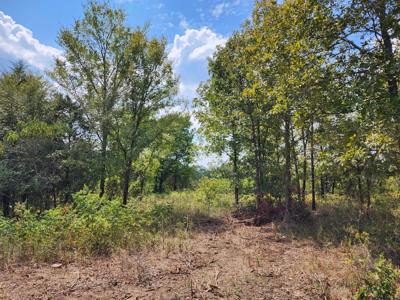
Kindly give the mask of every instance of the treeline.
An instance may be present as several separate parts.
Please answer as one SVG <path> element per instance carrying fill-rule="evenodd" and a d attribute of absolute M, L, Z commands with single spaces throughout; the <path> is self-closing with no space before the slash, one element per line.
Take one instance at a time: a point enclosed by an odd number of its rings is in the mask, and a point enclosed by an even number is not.
<path fill-rule="evenodd" d="M 0 197 L 4 215 L 10 217 L 16 202 L 26 202 L 29 206 L 43 210 L 72 200 L 72 194 L 87 186 L 92 190 L 98 191 L 100 196 L 111 199 L 118 196 L 125 205 L 129 196 L 137 196 L 151 192 L 162 192 L 189 187 L 196 171 L 192 164 L 194 155 L 193 136 L 189 114 L 168 112 L 168 108 L 173 105 L 178 81 L 167 58 L 166 39 L 148 39 L 146 27 L 133 30 L 125 25 L 124 11 L 112 9 L 108 5 L 90 1 L 87 6 L 82 20 L 77 20 L 72 28 L 62 29 L 57 40 L 63 49 L 63 57 L 56 60 L 54 69 L 48 73 L 46 78 L 29 72 L 23 63 L 16 63 L 11 69 L 0 76 Z"/>
<path fill-rule="evenodd" d="M 359 199 L 361 204 L 370 207 L 373 192 L 384 187 L 386 181 L 390 176 L 399 176 L 400 156 L 400 104 L 399 91 L 400 67 L 400 2 L 394 0 L 352 1 L 326 0 L 287 0 L 282 3 L 272 0 L 258 0 L 256 4 L 251 19 L 243 25 L 242 29 L 231 36 L 224 47 L 220 47 L 209 63 L 210 79 L 199 88 L 200 96 L 197 100 L 197 117 L 201 121 L 203 134 L 208 138 L 210 150 L 229 156 L 230 173 L 237 203 L 240 195 L 249 185 L 253 185 L 259 203 L 265 199 L 285 199 L 287 214 L 292 211 L 295 199 L 301 203 L 311 194 L 311 207 L 316 210 L 316 194 L 334 193 L 339 192 Z"/>

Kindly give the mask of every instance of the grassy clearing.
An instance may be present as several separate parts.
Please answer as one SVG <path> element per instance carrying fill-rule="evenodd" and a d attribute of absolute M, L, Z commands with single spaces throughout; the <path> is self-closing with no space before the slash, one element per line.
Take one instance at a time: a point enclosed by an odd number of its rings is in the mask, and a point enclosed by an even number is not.
<path fill-rule="evenodd" d="M 195 191 L 174 192 L 163 195 L 149 195 L 139 199 L 132 199 L 127 206 L 121 205 L 121 199 L 107 200 L 85 191 L 75 194 L 73 203 L 40 213 L 31 210 L 22 205 L 18 206 L 13 219 L 0 218 L 0 263 L 4 264 L 23 261 L 48 262 L 78 260 L 85 257 L 110 255 L 122 250 L 127 253 L 160 243 L 166 248 L 171 243 L 176 243 L 204 228 L 204 222 L 215 222 L 233 211 L 231 194 L 222 190 L 214 189 L 211 183 Z M 319 203 L 318 211 L 314 214 L 302 206 L 296 208 L 293 220 L 287 221 L 280 216 L 273 221 L 276 234 L 298 240 L 311 240 L 319 247 L 336 251 L 345 251 L 348 261 L 348 267 L 343 270 L 356 299 L 394 299 L 400 274 L 397 265 L 400 260 L 400 206 L 398 194 L 384 194 L 376 199 L 369 211 L 361 209 L 355 202 L 336 195 L 329 195 Z M 244 196 L 241 200 L 240 211 L 255 211 L 255 200 L 253 196 Z M 322 294 L 329 295 L 329 285 L 325 279 L 316 275 L 316 288 L 322 289 Z M 318 264 L 311 273 L 325 274 L 328 279 L 330 273 Z"/>
<path fill-rule="evenodd" d="M 355 200 L 336 195 L 329 195 L 320 201 L 318 210 L 315 214 L 307 213 L 303 214 L 306 218 L 301 218 L 294 223 L 282 223 L 280 229 L 284 234 L 301 239 L 311 239 L 321 246 L 329 246 L 366 244 L 375 257 L 382 253 L 396 263 L 400 265 L 400 197 L 399 193 L 388 193 L 381 195 L 374 200 L 370 209 L 361 208 Z"/>
<path fill-rule="evenodd" d="M 326 248 L 340 247 L 348 254 L 348 263 L 349 267 L 348 282 L 354 292 L 353 299 L 374 299 L 383 300 L 400 299 L 400 270 L 398 266 L 400 262 L 400 193 L 387 193 L 375 198 L 369 211 L 361 207 L 354 200 L 336 195 L 329 195 L 320 201 L 319 208 L 315 214 L 307 210 L 299 211 L 301 217 L 296 219 L 296 222 L 281 222 L 278 227 L 280 233 L 289 237 L 301 240 L 311 240 L 321 247 Z M 325 296 L 329 299 L 329 288 L 326 286 Z M 323 273 L 322 269 L 317 272 Z"/>
<path fill-rule="evenodd" d="M 107 255 L 119 249 L 136 250 L 144 246 L 153 244 L 164 237 L 177 234 L 179 232 L 190 232 L 199 220 L 209 217 L 218 216 L 230 210 L 230 197 L 226 194 L 220 194 L 212 201 L 206 201 L 202 193 L 190 191 L 157 196 L 152 195 L 139 199 L 134 199 L 126 206 L 121 205 L 121 199 L 115 199 L 111 201 L 101 199 L 96 195 L 83 191 L 74 195 L 74 200 L 72 204 L 46 211 L 42 214 L 31 210 L 22 205 L 16 208 L 16 217 L 12 219 L 0 218 L 0 262 L 27 261 L 43 261 L 50 262 L 60 260 L 70 260 L 84 256 Z"/>

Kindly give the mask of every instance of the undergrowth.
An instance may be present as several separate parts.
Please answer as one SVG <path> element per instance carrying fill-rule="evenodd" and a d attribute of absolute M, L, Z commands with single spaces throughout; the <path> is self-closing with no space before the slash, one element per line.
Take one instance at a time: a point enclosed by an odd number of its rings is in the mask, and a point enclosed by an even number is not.
<path fill-rule="evenodd" d="M 367 234 L 369 241 L 369 248 L 375 258 L 383 253 L 385 257 L 393 260 L 396 264 L 400 264 L 400 203 L 398 194 L 391 193 L 381 195 L 373 201 L 372 205 L 368 211 L 365 207 L 360 207 L 359 203 L 353 199 L 349 199 L 338 195 L 328 195 L 319 201 L 318 206 L 318 210 L 313 214 L 309 210 L 294 222 L 289 224 L 282 224 L 279 229 L 286 235 L 300 239 L 310 239 L 322 246 L 331 246 L 346 245 L 350 246 L 358 241 L 360 234 Z"/>
<path fill-rule="evenodd" d="M 48 210 L 42 213 L 30 209 L 23 205 L 18 205 L 15 210 L 15 217 L 11 219 L 0 217 L 0 264 L 15 261 L 44 261 L 48 262 L 74 259 L 84 256 L 107 255 L 119 249 L 133 250 L 156 243 L 160 238 L 183 231 L 187 232 L 192 230 L 198 219 L 206 218 L 222 214 L 230 209 L 230 195 L 224 194 L 216 194 L 212 200 L 205 200 L 204 195 L 198 192 L 188 191 L 163 195 L 151 195 L 138 199 L 131 199 L 127 206 L 121 205 L 121 199 L 117 198 L 110 201 L 84 190 L 74 195 L 73 203 Z"/>
<path fill-rule="evenodd" d="M 367 209 L 352 199 L 336 195 L 330 195 L 320 200 L 318 210 L 312 214 L 308 208 L 300 206 L 297 207 L 295 222 L 281 222 L 279 228 L 281 233 L 292 238 L 313 240 L 316 244 L 323 247 L 342 246 L 349 254 L 349 262 L 354 268 L 354 276 L 349 282 L 354 292 L 354 299 L 361 300 L 399 300 L 400 270 L 398 266 L 400 262 L 400 205 L 398 193 L 380 194 L 373 202 L 371 207 Z"/>

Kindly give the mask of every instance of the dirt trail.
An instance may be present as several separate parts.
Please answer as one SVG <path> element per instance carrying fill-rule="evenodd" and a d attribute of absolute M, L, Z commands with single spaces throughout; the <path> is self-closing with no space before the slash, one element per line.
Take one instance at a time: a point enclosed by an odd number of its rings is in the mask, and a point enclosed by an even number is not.
<path fill-rule="evenodd" d="M 257 227 L 246 226 L 228 218 L 217 220 L 205 220 L 198 231 L 189 238 L 168 239 L 155 248 L 132 255 L 122 254 L 111 257 L 64 265 L 56 268 L 49 265 L 11 267 L 0 272 L 0 299 L 227 299 L 350 299 L 351 296 L 345 282 L 349 271 L 345 264 L 346 256 L 340 249 L 325 250 L 319 249 L 309 242 L 290 240 L 276 233 L 273 224 Z"/>

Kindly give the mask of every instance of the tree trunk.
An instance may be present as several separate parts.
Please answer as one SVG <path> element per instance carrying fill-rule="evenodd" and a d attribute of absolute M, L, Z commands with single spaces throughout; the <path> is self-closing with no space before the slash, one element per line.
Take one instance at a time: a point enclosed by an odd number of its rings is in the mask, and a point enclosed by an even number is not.
<path fill-rule="evenodd" d="M 161 194 L 163 191 L 163 182 L 164 182 L 163 178 L 163 174 L 160 174 L 157 178 L 156 186 L 155 188 L 156 192 Z"/>
<path fill-rule="evenodd" d="M 297 155 L 295 147 L 295 144 L 294 131 L 292 127 L 291 134 L 291 141 L 292 145 L 291 146 L 293 158 L 293 162 L 295 170 L 296 182 L 296 189 L 298 200 L 299 201 L 301 201 L 301 188 L 300 184 L 299 171 Z"/>
<path fill-rule="evenodd" d="M 261 139 L 260 123 L 257 119 L 257 127 L 256 125 L 257 133 L 257 146 L 258 158 L 259 170 L 259 174 L 261 190 L 261 195 L 262 195 L 261 199 L 264 199 L 264 189 L 265 185 L 264 183 L 263 164 L 264 159 L 263 154 L 263 145 Z"/>
<path fill-rule="evenodd" d="M 234 185 L 234 192 L 235 204 L 238 205 L 239 203 L 239 189 L 240 181 L 238 169 L 238 154 L 237 143 L 236 139 L 237 139 L 235 134 L 233 134 L 233 165 Z"/>
<path fill-rule="evenodd" d="M 12 213 L 10 197 L 8 193 L 9 192 L 4 192 L 2 197 L 2 201 L 3 215 L 6 217 L 11 217 L 11 211 Z"/>
<path fill-rule="evenodd" d="M 364 202 L 363 192 L 362 183 L 361 176 L 358 176 L 357 181 L 358 181 L 358 185 L 359 199 L 361 204 L 365 203 Z"/>
<path fill-rule="evenodd" d="M 372 181 L 370 177 L 370 176 L 367 175 L 366 183 L 367 185 L 367 208 L 369 211 L 371 204 L 371 193 L 372 185 Z"/>
<path fill-rule="evenodd" d="M 52 189 L 53 203 L 53 207 L 56 208 L 57 204 L 56 189 L 54 185 L 52 185 Z"/>
<path fill-rule="evenodd" d="M 65 180 L 67 188 L 67 191 L 65 192 L 64 199 L 64 204 L 68 203 L 70 199 L 71 195 L 70 188 L 71 185 L 70 180 L 70 170 L 68 166 L 66 169 L 65 178 Z"/>
<path fill-rule="evenodd" d="M 312 202 L 312 210 L 316 210 L 316 206 L 315 189 L 315 174 L 314 155 L 314 123 L 312 119 L 311 123 L 310 136 L 310 148 L 311 168 L 311 182 Z"/>
<path fill-rule="evenodd" d="M 291 184 L 291 153 L 290 132 L 290 116 L 288 112 L 286 112 L 285 115 L 285 121 L 284 119 L 285 127 L 285 132 L 284 136 L 285 144 L 285 192 L 286 210 L 286 214 L 290 216 L 292 209 Z"/>
<path fill-rule="evenodd" d="M 303 153 L 304 157 L 303 162 L 303 175 L 302 186 L 301 197 L 303 202 L 305 202 L 306 190 L 307 169 L 307 139 L 304 128 L 302 128 L 302 133 L 303 149 Z"/>
<path fill-rule="evenodd" d="M 173 187 L 172 185 L 173 191 L 177 191 L 177 176 L 175 172 L 173 175 Z"/>
<path fill-rule="evenodd" d="M 325 175 L 321 172 L 323 174 L 320 174 L 320 192 L 321 198 L 324 198 L 325 196 L 326 186 L 327 184 Z M 321 147 L 320 145 L 320 150 L 321 152 L 319 153 L 322 153 L 323 149 L 322 145 Z"/>
<path fill-rule="evenodd" d="M 276 143 L 278 146 L 278 151 L 276 151 L 276 164 L 278 168 L 278 171 L 280 168 L 280 159 L 281 153 L 279 147 L 279 138 L 280 137 L 276 136 Z M 282 191 L 282 190 L 283 189 L 279 188 L 278 200 L 280 204 L 281 203 Z M 280 173 L 278 177 L 280 180 L 281 176 Z M 281 187 L 281 182 L 279 182 L 279 186 Z"/>
<path fill-rule="evenodd" d="M 321 197 L 324 198 L 325 194 L 325 180 L 324 175 L 321 175 L 320 178 L 320 189 Z"/>
<path fill-rule="evenodd" d="M 394 103 L 394 108 L 398 110 L 399 93 L 398 90 L 398 80 L 395 73 L 394 66 L 394 60 L 395 62 L 393 47 L 393 43 L 391 37 L 389 33 L 390 29 L 387 24 L 388 18 L 386 14 L 386 6 L 383 0 L 379 6 L 378 4 L 378 14 L 379 22 L 383 44 L 383 49 L 385 57 L 385 64 L 384 68 L 387 82 L 388 86 L 387 87 L 389 95 Z"/>
<path fill-rule="evenodd" d="M 140 181 L 140 195 L 143 195 L 144 191 L 145 184 L 146 178 L 147 177 L 143 174 L 141 174 Z"/>
<path fill-rule="evenodd" d="M 129 186 L 131 173 L 132 163 L 132 159 L 129 159 L 126 164 L 125 167 L 124 175 L 123 180 L 123 204 L 126 205 L 128 200 Z"/>
<path fill-rule="evenodd" d="M 108 139 L 108 134 L 103 131 L 103 138 L 101 144 L 101 156 L 100 179 L 100 191 L 99 195 L 101 198 L 104 194 L 105 190 L 106 168 L 107 151 Z"/>
<path fill-rule="evenodd" d="M 358 172 L 357 180 L 357 184 L 359 195 L 359 199 L 361 204 L 364 204 L 364 197 L 362 185 L 361 170 L 361 169 L 358 165 L 357 167 L 357 174 Z"/>
<path fill-rule="evenodd" d="M 254 154 L 256 173 L 256 179 L 255 177 L 256 185 L 257 206 L 258 208 L 261 200 L 262 202 L 263 196 L 262 180 L 261 163 L 259 153 L 257 138 L 255 125 L 254 120 L 251 114 L 250 115 L 250 116 L 252 124 L 252 137 L 254 148 Z"/>

